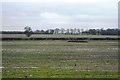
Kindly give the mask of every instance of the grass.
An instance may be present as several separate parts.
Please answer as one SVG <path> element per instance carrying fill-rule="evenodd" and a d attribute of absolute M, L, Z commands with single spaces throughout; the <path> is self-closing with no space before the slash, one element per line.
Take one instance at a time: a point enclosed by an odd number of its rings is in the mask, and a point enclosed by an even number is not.
<path fill-rule="evenodd" d="M 28 76 L 30 78 L 117 78 L 118 76 L 118 41 L 90 41 L 87 43 L 75 43 L 64 41 L 54 41 L 50 40 L 42 41 L 34 41 L 30 40 L 26 41 L 23 40 L 19 41 L 3 41 L 2 60 L 3 58 L 3 78 L 23 78 L 26 76 Z"/>
<path fill-rule="evenodd" d="M 54 34 L 32 34 L 31 38 L 32 37 L 37 38 L 35 37 L 39 38 L 37 37 L 42 38 L 84 38 L 82 37 L 87 38 L 107 38 L 105 37 L 114 38 L 118 38 L 118 36 L 116 35 L 71 35 L 57 34 L 58 35 Z M 1 37 L 11 37 L 9 38 L 14 37 L 21 37 L 19 38 L 23 37 L 21 38 L 26 38 L 26 35 L 24 34 L 0 34 Z"/>
<path fill-rule="evenodd" d="M 26 76 L 29 78 L 37 78 L 35 77 L 40 78 L 74 78 L 72 77 L 77 78 L 94 78 L 92 77 L 97 78 L 110 78 L 110 77 L 114 78 L 118 77 L 116 74 L 116 72 L 109 72 L 103 71 L 105 72 L 100 71 L 102 72 L 98 71 L 100 72 L 96 71 L 91 71 L 93 72 L 89 71 L 84 71 L 69 69 L 63 70 L 59 69 L 55 70 L 57 69 L 28 69 L 30 68 L 24 69 L 25 68 L 21 69 L 23 68 L 19 69 L 10 69 L 5 73 L 9 73 L 5 75 L 7 76 L 6 77 L 14 78 L 18 78 L 19 75 L 19 78 L 22 78 Z M 13 71 L 12 72 L 12 73 L 9 72 Z M 71 75 L 73 76 L 70 76 Z"/>
<path fill-rule="evenodd" d="M 80 38 L 85 37 L 89 38 L 87 37 L 92 38 L 107 38 L 105 37 L 114 38 L 118 38 L 118 36 L 113 36 L 109 35 L 111 36 L 107 35 L 67 35 L 61 34 L 55 35 L 57 34 L 52 35 L 51 33 L 51 35 L 45 34 L 47 35 L 43 34 L 39 35 L 40 34 L 35 34 L 30 37 L 47 37 L 51 38 L 52 37 L 61 38 L 62 37 L 67 38 L 71 37 L 72 38 L 77 38 L 82 37 Z"/>

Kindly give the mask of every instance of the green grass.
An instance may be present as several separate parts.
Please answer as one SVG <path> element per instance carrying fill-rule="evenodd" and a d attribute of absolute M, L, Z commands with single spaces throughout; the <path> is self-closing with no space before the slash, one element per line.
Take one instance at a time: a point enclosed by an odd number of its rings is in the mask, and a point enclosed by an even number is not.
<path fill-rule="evenodd" d="M 114 78 L 118 77 L 117 72 L 113 72 L 101 71 L 97 72 L 99 71 L 91 71 L 93 72 L 89 71 L 83 71 L 71 69 L 62 70 L 60 69 L 55 70 L 57 69 L 30 69 L 28 68 L 24 69 L 26 68 L 16 69 L 10 69 L 12 68 L 8 69 L 8 71 L 6 71 L 5 76 L 6 76 L 5 79 L 6 77 L 9 78 L 7 77 L 12 78 L 24 78 L 26 76 L 29 78 L 37 78 L 35 77 L 40 78 L 94 78 L 92 77 L 97 78 Z M 70 76 L 71 75 L 73 76 Z"/>
<path fill-rule="evenodd" d="M 54 41 L 50 40 L 42 41 L 36 41 L 28 40 L 26 41 L 23 40 L 19 41 L 3 41 L 3 51 L 2 49 L 3 54 L 2 55 L 4 69 L 3 67 L 3 78 L 23 78 L 26 76 L 30 77 L 31 78 L 107 78 L 117 78 L 118 76 L 118 72 L 117 74 L 118 68 L 118 42 L 116 41 L 90 41 L 87 43 L 78 43 L 63 41 Z"/>

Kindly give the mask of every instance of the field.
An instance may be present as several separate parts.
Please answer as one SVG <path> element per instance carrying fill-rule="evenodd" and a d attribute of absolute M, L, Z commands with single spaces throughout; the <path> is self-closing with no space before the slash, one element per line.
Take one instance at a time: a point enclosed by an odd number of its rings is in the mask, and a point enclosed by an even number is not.
<path fill-rule="evenodd" d="M 98 41 L 100 40 L 93 41 L 91 40 L 85 43 L 80 42 L 74 43 L 76 42 L 69 42 L 62 40 L 16 40 L 12 40 L 7 41 L 3 41 L 2 44 L 2 61 L 3 68 L 2 73 L 3 78 L 26 78 L 24 77 L 33 78 L 118 78 L 118 41 L 108 40 Z"/>
<path fill-rule="evenodd" d="M 105 36 L 101 35 L 71 35 L 57 34 L 59 35 L 53 34 L 55 35 L 51 34 L 34 34 L 30 37 L 33 38 L 108 38 L 106 37 L 113 38 L 118 38 L 118 36 L 114 35 L 109 35 L 111 36 L 107 35 L 103 35 Z M 1 37 L 6 38 L 26 38 L 26 35 L 24 34 L 0 34 Z"/>

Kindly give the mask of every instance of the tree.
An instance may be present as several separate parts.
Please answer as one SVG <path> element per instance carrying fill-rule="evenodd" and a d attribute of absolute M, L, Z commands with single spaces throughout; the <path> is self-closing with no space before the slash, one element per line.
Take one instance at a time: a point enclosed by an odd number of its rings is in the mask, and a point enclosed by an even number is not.
<path fill-rule="evenodd" d="M 79 35 L 81 34 L 81 30 L 79 29 L 77 30 Z"/>
<path fill-rule="evenodd" d="M 54 34 L 58 34 L 60 29 L 58 28 L 57 27 L 54 31 Z"/>
<path fill-rule="evenodd" d="M 64 28 L 61 28 L 61 34 L 64 34 L 65 30 Z"/>
<path fill-rule="evenodd" d="M 32 31 L 31 27 L 27 26 L 23 29 L 26 31 L 24 32 L 28 38 L 29 37 L 32 35 Z"/>
<path fill-rule="evenodd" d="M 70 30 L 71 35 L 75 32 L 73 31 L 75 30 L 71 29 Z"/>
<path fill-rule="evenodd" d="M 40 31 L 41 34 L 45 34 L 45 31 L 43 30 Z"/>
<path fill-rule="evenodd" d="M 68 28 L 66 31 L 66 34 L 70 34 L 70 30 Z"/>

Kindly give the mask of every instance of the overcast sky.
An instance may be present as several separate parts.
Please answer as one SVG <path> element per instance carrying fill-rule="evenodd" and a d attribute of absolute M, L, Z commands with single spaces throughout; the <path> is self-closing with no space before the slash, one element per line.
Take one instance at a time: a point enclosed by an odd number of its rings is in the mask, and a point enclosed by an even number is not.
<path fill-rule="evenodd" d="M 24 30 L 25 25 L 26 26 L 30 26 L 33 30 L 40 29 L 38 30 L 44 29 L 48 29 L 63 28 L 67 29 L 68 28 L 82 28 L 86 29 L 93 28 L 117 28 L 118 26 L 118 1 L 120 0 L 28 0 L 30 1 L 26 0 L 17 2 L 19 0 L 4 0 L 2 3 L 2 30 Z"/>

